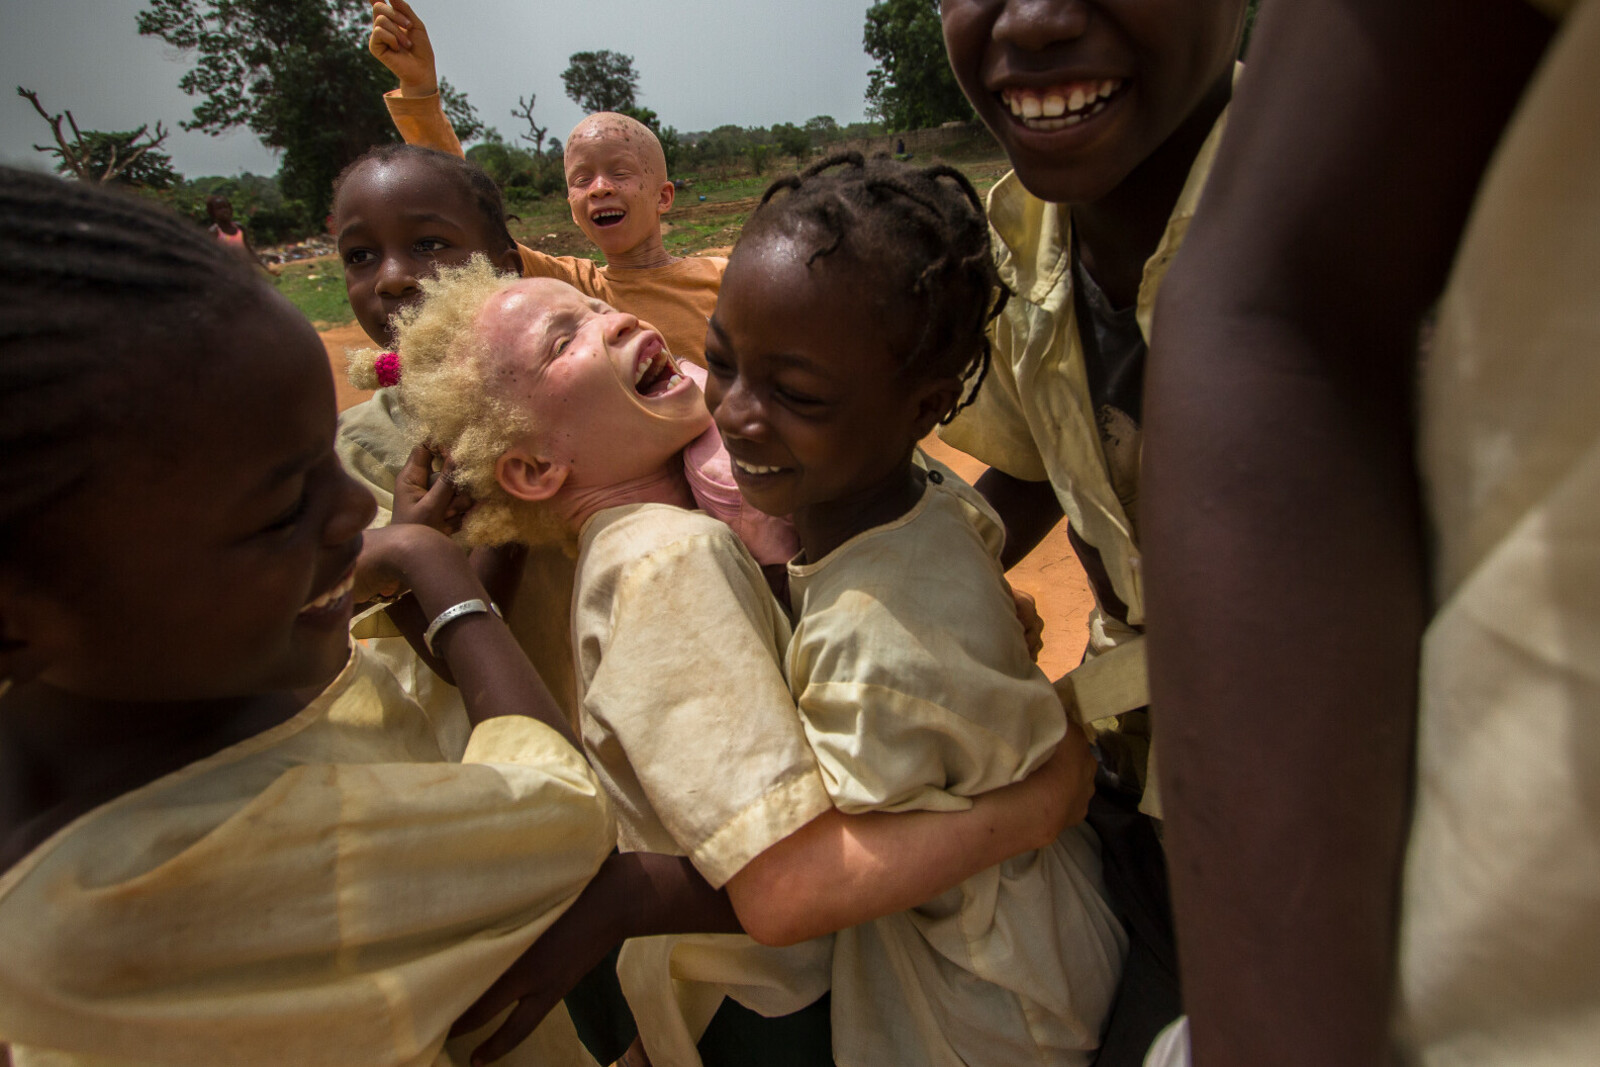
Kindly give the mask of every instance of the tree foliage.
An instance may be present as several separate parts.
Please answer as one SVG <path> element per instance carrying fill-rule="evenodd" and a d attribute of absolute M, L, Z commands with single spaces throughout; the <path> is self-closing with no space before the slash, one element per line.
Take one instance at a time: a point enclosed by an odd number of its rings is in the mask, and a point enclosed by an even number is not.
<path fill-rule="evenodd" d="M 70 109 L 54 115 L 48 113 L 34 92 L 18 85 L 17 94 L 28 100 L 51 128 L 55 145 L 34 145 L 35 150 L 57 157 L 56 168 L 59 173 L 72 175 L 80 180 L 104 184 L 113 182 L 155 189 L 167 188 L 182 178 L 173 168 L 170 156 L 157 150 L 168 135 L 159 121 L 152 133 L 146 124 L 133 131 L 109 132 L 80 129 Z M 69 139 L 62 129 L 64 117 L 73 136 Z"/>
<path fill-rule="evenodd" d="M 812 144 L 810 132 L 791 123 L 784 123 L 771 127 L 771 134 L 776 148 L 783 154 L 793 156 L 798 163 L 810 155 Z"/>
<path fill-rule="evenodd" d="M 632 57 L 608 50 L 581 52 L 569 56 L 569 66 L 561 75 L 567 96 L 588 113 L 603 111 L 625 111 L 636 106 L 638 75 L 634 69 Z"/>
<path fill-rule="evenodd" d="M 946 57 L 937 0 L 880 0 L 867 10 L 864 32 L 864 48 L 879 64 L 870 72 L 866 98 L 869 112 L 893 129 L 900 130 L 934 127 L 951 120 L 970 121 L 975 115 L 957 84 Z"/>
<path fill-rule="evenodd" d="M 342 168 L 373 146 L 397 139 L 381 97 L 391 85 L 386 72 L 367 52 L 365 44 L 371 14 L 368 0 L 150 0 L 138 17 L 138 30 L 194 56 L 195 65 L 178 81 L 181 90 L 201 99 L 182 127 L 216 135 L 241 125 L 251 130 L 268 146 L 284 153 L 279 181 L 286 196 L 301 203 L 310 219 L 322 219 L 330 203 L 332 182 Z M 440 84 L 448 114 L 470 135 L 482 128 L 464 96 Z"/>

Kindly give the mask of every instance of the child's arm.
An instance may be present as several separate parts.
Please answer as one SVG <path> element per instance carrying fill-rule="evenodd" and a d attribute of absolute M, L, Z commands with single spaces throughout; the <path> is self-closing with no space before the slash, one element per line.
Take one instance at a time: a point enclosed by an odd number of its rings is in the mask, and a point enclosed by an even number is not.
<path fill-rule="evenodd" d="M 435 634 L 432 645 L 437 655 L 447 662 L 473 725 L 504 714 L 536 717 L 577 747 L 565 716 L 505 624 L 493 612 L 483 611 L 455 618 Z M 467 557 L 441 532 L 422 525 L 400 525 L 367 532 L 358 566 L 356 598 L 409 588 L 426 620 L 435 620 L 446 609 L 472 600 L 489 601 L 489 595 L 475 574 Z"/>
<path fill-rule="evenodd" d="M 977 481 L 974 486 L 1000 517 L 1005 528 L 1006 538 L 1001 557 L 1002 567 L 1008 570 L 1021 560 L 1051 532 L 1063 517 L 1063 511 L 1051 483 L 1047 481 L 1034 482 L 1021 480 L 991 467 Z"/>
<path fill-rule="evenodd" d="M 1419 638 L 1428 613 L 1412 432 L 1416 323 L 1440 291 L 1480 175 L 1550 29 L 1523 0 L 1460 4 L 1444 0 L 1303 0 L 1267 7 L 1203 204 L 1160 297 L 1147 384 L 1143 507 L 1152 694 L 1165 740 L 1161 768 L 1166 837 L 1195 1064 L 1379 1064 L 1389 1056 L 1396 928 L 1414 738 Z"/>
<path fill-rule="evenodd" d="M 712 889 L 687 858 L 638 853 L 613 855 L 570 909 L 458 1020 L 454 1033 L 475 1031 L 513 1004 L 518 1005 L 500 1028 L 473 1053 L 473 1063 L 486 1063 L 505 1055 L 525 1038 L 560 999 L 614 947 L 628 938 L 666 934 L 747 932 L 765 944 L 791 944 L 914 907 L 1011 856 L 1043 846 L 1084 817 L 1093 788 L 1094 762 L 1082 732 L 1073 726 L 1052 758 L 1026 779 L 973 798 L 973 806 L 966 811 L 845 814 L 831 809 L 752 860 L 721 891 Z"/>
<path fill-rule="evenodd" d="M 434 96 L 439 92 L 435 59 L 427 29 L 405 0 L 379 0 L 373 4 L 373 25 L 369 38 L 369 51 L 397 77 L 401 96 L 409 98 Z"/>
<path fill-rule="evenodd" d="M 399 79 L 398 97 L 395 93 L 386 94 L 385 100 L 397 129 L 407 143 L 462 156 L 464 152 L 453 128 L 444 114 L 439 95 L 435 59 L 427 29 L 405 0 L 379 0 L 373 4 L 374 21 L 369 40 L 369 51 Z"/>

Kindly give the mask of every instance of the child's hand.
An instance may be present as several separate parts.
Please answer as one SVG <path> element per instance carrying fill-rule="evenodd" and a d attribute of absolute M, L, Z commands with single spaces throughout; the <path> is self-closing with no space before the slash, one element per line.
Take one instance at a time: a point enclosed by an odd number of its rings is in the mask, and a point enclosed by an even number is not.
<path fill-rule="evenodd" d="M 1082 822 L 1087 815 L 1090 801 L 1094 794 L 1096 773 L 1098 766 L 1083 728 L 1069 719 L 1066 733 L 1051 758 L 1029 775 L 1024 784 L 1040 786 L 1045 794 L 1045 809 L 1051 811 L 1055 818 L 1044 839 L 1047 844 L 1068 828 Z"/>
<path fill-rule="evenodd" d="M 365 531 L 361 552 L 356 563 L 353 596 L 354 602 L 358 604 L 381 598 L 395 597 L 409 590 L 411 565 L 419 554 L 443 546 L 443 550 L 459 554 L 459 549 L 437 532 L 418 525 L 400 525 Z"/>
<path fill-rule="evenodd" d="M 1012 596 L 1016 615 L 1024 630 L 1024 634 L 1031 657 L 1036 663 L 1043 648 L 1042 632 L 1044 628 L 1044 623 L 1037 610 L 1035 598 L 1028 593 L 1011 586 L 1008 581 L 1007 586 Z"/>
<path fill-rule="evenodd" d="M 560 1000 L 622 940 L 616 928 L 616 918 L 630 903 L 618 899 L 614 886 L 616 869 L 636 861 L 626 853 L 611 856 L 572 906 L 460 1017 L 450 1032 L 453 1037 L 479 1029 L 510 1006 L 516 1005 L 498 1029 L 471 1053 L 473 1067 L 500 1059 L 525 1040 Z"/>
<path fill-rule="evenodd" d="M 418 445 L 411 453 L 396 479 L 393 497 L 392 524 L 414 524 L 428 526 L 447 535 L 455 535 L 472 503 L 472 499 L 453 484 L 454 464 L 447 459 L 436 478 L 432 469 L 435 454 L 425 445 Z"/>
<path fill-rule="evenodd" d="M 373 4 L 373 23 L 368 43 L 369 51 L 398 78 L 402 97 L 430 96 L 438 92 L 435 58 L 426 28 L 405 0 L 377 0 Z"/>

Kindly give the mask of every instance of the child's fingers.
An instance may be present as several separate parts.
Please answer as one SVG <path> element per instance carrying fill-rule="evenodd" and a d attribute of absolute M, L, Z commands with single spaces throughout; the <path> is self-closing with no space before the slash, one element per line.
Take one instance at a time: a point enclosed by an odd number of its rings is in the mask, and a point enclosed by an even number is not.
<path fill-rule="evenodd" d="M 399 17 L 400 23 L 404 28 L 409 29 L 419 20 L 406 0 L 388 0 L 387 6 Z"/>
<path fill-rule="evenodd" d="M 516 966 L 496 980 L 473 1004 L 468 1007 L 451 1027 L 450 1037 L 454 1038 L 482 1027 L 495 1018 L 508 1006 L 518 1001 L 523 991 L 519 983 Z"/>
<path fill-rule="evenodd" d="M 432 465 L 433 454 L 425 444 L 418 444 L 409 454 L 397 478 L 397 483 L 401 483 L 414 489 L 419 496 L 428 492 Z"/>
<path fill-rule="evenodd" d="M 411 50 L 411 43 L 407 35 L 385 19 L 380 18 L 374 22 L 369 38 L 369 51 L 380 56 L 385 51 L 403 52 Z"/>
<path fill-rule="evenodd" d="M 517 1004 L 505 1021 L 492 1035 L 474 1050 L 471 1056 L 471 1064 L 475 1067 L 494 1062 L 509 1053 L 524 1041 L 545 1017 L 554 1005 L 554 1001 L 547 1001 L 543 997 L 524 999 Z"/>

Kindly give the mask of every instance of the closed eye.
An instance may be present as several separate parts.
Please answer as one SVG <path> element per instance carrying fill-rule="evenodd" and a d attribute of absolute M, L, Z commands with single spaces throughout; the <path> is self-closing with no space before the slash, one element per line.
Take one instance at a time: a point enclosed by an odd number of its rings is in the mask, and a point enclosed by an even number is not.
<path fill-rule="evenodd" d="M 302 491 L 299 497 L 291 508 L 274 519 L 261 529 L 259 533 L 266 534 L 281 532 L 291 529 L 305 514 L 310 504 L 310 488 L 308 484 Z"/>

